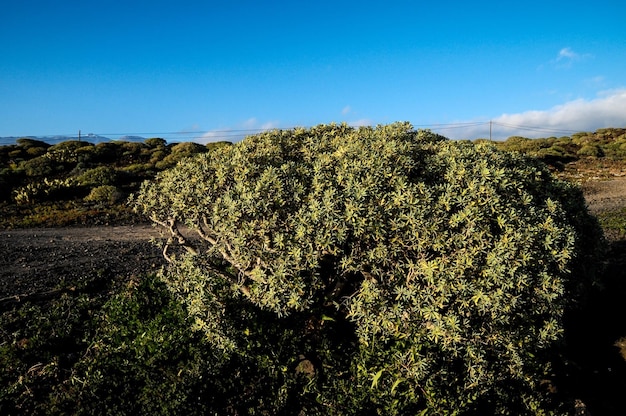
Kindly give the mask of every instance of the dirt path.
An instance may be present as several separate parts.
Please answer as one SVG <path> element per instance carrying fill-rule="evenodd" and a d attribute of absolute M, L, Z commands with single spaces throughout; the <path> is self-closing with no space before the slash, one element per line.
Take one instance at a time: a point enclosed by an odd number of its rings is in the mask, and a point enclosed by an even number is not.
<path fill-rule="evenodd" d="M 617 210 L 626 207 L 626 177 L 623 177 L 610 180 L 592 180 L 587 182 L 582 186 L 590 211 L 595 214 L 602 212 Z"/>
<path fill-rule="evenodd" d="M 75 285 L 98 276 L 105 278 L 121 275 L 128 276 L 160 268 L 164 263 L 159 249 L 149 242 L 151 238 L 159 236 L 159 231 L 148 225 L 134 226 L 69 228 L 24 229 L 0 231 L 0 298 L 44 291 L 67 285 Z"/>

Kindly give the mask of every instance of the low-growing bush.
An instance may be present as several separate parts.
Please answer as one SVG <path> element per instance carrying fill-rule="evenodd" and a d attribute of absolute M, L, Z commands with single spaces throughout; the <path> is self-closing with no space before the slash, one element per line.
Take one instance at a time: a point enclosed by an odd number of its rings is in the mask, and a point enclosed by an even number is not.
<path fill-rule="evenodd" d="M 121 190 L 116 187 L 112 185 L 102 185 L 96 187 L 92 189 L 88 195 L 84 199 L 85 201 L 106 204 L 114 204 L 122 200 L 123 194 Z"/>
<path fill-rule="evenodd" d="M 544 414 L 553 406 L 539 383 L 548 375 L 550 351 L 562 339 L 564 311 L 592 281 L 602 234 L 588 212 L 580 190 L 553 177 L 543 163 L 517 153 L 502 153 L 490 145 L 456 142 L 401 124 L 354 129 L 342 124 L 259 134 L 210 154 L 188 158 L 144 185 L 135 203 L 138 210 L 173 233 L 163 250 L 172 267 L 161 276 L 177 299 L 184 303 L 196 330 L 203 332 L 213 348 L 234 360 L 264 343 L 281 352 L 263 359 L 270 375 L 261 381 L 280 387 L 281 395 L 268 395 L 268 413 L 361 414 L 375 410 L 381 414 Z M 310 383 L 300 385 L 284 375 L 294 370 Z M 195 241 L 180 233 L 179 224 L 184 224 L 198 237 Z M 178 241 L 179 251 L 169 245 Z M 288 340 L 273 331 L 290 335 Z"/>
<path fill-rule="evenodd" d="M 116 171 L 113 167 L 107 166 L 98 166 L 98 167 L 87 170 L 79 175 L 76 179 L 77 183 L 82 186 L 88 186 L 90 187 L 106 185 L 115 185 L 117 181 L 117 175 Z"/>

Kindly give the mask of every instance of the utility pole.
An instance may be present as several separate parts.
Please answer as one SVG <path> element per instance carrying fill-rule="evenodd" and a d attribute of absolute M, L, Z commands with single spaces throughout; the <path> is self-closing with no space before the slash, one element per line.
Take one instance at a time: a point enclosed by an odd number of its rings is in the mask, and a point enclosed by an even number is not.
<path fill-rule="evenodd" d="M 78 133 L 78 141 L 81 141 L 81 130 L 79 130 Z"/>

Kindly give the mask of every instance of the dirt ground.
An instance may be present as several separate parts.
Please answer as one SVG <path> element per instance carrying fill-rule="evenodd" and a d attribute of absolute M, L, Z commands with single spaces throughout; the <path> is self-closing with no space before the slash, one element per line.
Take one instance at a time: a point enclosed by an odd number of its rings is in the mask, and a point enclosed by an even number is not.
<path fill-rule="evenodd" d="M 46 228 L 6 230 L 0 231 L 0 299 L 15 296 L 20 296 L 54 289 L 67 285 L 76 285 L 93 278 L 95 274 L 104 278 L 121 275 L 126 276 L 136 275 L 152 270 L 158 270 L 164 263 L 160 250 L 150 242 L 151 237 L 159 237 L 159 232 L 149 224 L 135 226 Z"/>
<path fill-rule="evenodd" d="M 107 227 L 0 230 L 0 299 L 46 291 L 69 285 L 74 285 L 93 278 L 95 273 L 102 276 L 131 276 L 158 269 L 165 263 L 159 249 L 148 241 L 152 238 L 160 236 L 160 231 L 149 225 Z M 595 214 L 606 211 L 610 211 L 626 207 L 626 177 L 609 180 L 594 180 L 586 182 L 583 187 L 591 212 Z"/>
<path fill-rule="evenodd" d="M 591 180 L 582 185 L 582 188 L 590 210 L 592 213 L 597 214 L 601 212 L 614 211 L 626 207 L 626 176 L 609 180 Z"/>

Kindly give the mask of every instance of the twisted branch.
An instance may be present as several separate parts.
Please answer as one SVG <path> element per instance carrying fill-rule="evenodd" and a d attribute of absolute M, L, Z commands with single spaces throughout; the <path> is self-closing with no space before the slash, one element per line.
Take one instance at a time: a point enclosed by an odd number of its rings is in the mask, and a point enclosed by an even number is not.
<path fill-rule="evenodd" d="M 169 263 L 173 261 L 168 252 L 171 245 L 176 241 L 177 245 L 184 247 L 190 254 L 198 256 L 199 252 L 195 245 L 191 244 L 185 236 L 178 230 L 177 222 L 174 218 L 170 218 L 166 221 L 159 220 L 156 216 L 151 216 L 152 221 L 168 230 L 171 235 L 164 246 L 162 254 Z M 220 270 L 215 267 L 208 266 L 211 271 L 225 278 L 238 287 L 243 294 L 250 297 L 250 290 L 244 281 L 240 281 L 235 277 Z M 221 256 L 244 275 L 252 280 L 259 280 L 252 276 L 249 270 L 248 270 L 238 263 L 224 250 L 218 249 Z M 217 246 L 217 240 L 206 233 L 198 222 L 197 227 L 197 232 L 202 239 L 208 242 L 213 246 Z M 209 228 L 205 217 L 203 217 L 203 221 L 206 227 Z M 232 249 L 227 245 L 230 250 Z"/>

